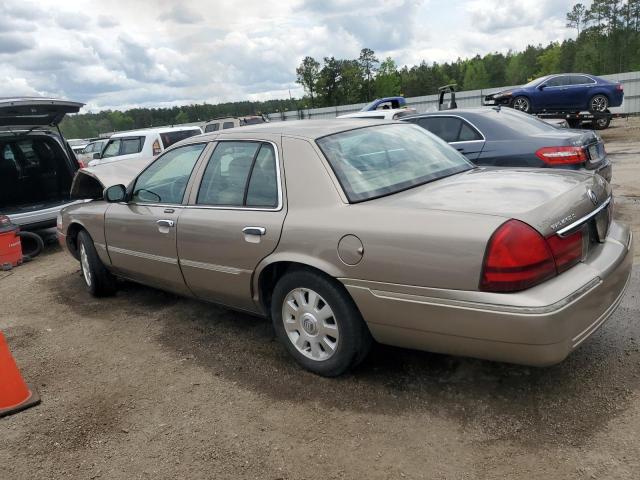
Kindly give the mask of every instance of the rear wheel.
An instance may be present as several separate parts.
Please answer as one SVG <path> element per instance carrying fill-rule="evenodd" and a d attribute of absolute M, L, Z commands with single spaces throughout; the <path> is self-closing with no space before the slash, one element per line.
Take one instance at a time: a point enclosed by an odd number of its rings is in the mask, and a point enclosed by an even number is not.
<path fill-rule="evenodd" d="M 78 251 L 80 262 L 82 275 L 87 289 L 93 296 L 100 297 L 109 296 L 115 294 L 116 290 L 116 278 L 106 268 L 100 259 L 95 248 L 93 241 L 87 232 L 83 230 L 78 233 Z"/>
<path fill-rule="evenodd" d="M 512 108 L 528 113 L 531 111 L 531 106 L 528 98 L 527 98 L 523 96 L 518 96 L 513 99 L 511 104 Z"/>
<path fill-rule="evenodd" d="M 605 112 L 609 107 L 609 103 L 608 99 L 605 95 L 599 94 L 592 97 L 589 103 L 589 110 L 596 113 Z"/>
<path fill-rule="evenodd" d="M 609 127 L 611 121 L 611 117 L 610 115 L 606 115 L 593 121 L 594 129 L 599 130 L 603 130 Z"/>
<path fill-rule="evenodd" d="M 372 342 L 370 334 L 361 316 L 352 299 L 336 281 L 316 272 L 305 270 L 298 270 L 284 275 L 278 282 L 272 295 L 271 312 L 275 332 L 288 351 L 301 366 L 317 374 L 325 376 L 338 376 L 354 366 L 365 357 L 369 350 Z"/>

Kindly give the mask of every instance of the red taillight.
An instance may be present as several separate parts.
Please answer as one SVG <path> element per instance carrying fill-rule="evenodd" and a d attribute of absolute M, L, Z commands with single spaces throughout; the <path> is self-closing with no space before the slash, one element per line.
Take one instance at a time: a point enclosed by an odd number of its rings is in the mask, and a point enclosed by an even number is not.
<path fill-rule="evenodd" d="M 582 230 L 563 238 L 554 235 L 546 239 L 532 227 L 520 221 L 512 219 L 501 225 L 492 236 L 489 242 L 485 256 L 480 284 L 480 289 L 484 291 L 497 292 L 513 292 L 523 290 L 538 284 L 563 272 L 580 261 L 583 254 L 583 234 Z"/>
<path fill-rule="evenodd" d="M 547 242 L 553 254 L 556 266 L 557 272 L 562 273 L 580 261 L 583 255 L 583 231 L 580 230 L 564 238 L 554 235 L 547 238 Z"/>
<path fill-rule="evenodd" d="M 556 269 L 552 253 L 544 238 L 534 229 L 530 226 L 517 220 L 509 220 L 500 226 L 492 236 L 489 242 L 485 256 L 482 276 L 479 289 L 486 291 L 499 292 L 511 292 L 526 289 L 556 275 Z"/>
<path fill-rule="evenodd" d="M 159 155 L 161 153 L 161 149 L 160 144 L 158 140 L 155 140 L 152 147 L 153 151 L 152 153 L 154 157 L 155 156 Z"/>
<path fill-rule="evenodd" d="M 78 158 L 78 163 L 80 168 L 86 168 L 86 165 L 84 161 L 79 159 Z"/>
<path fill-rule="evenodd" d="M 577 164 L 585 162 L 588 160 L 586 151 L 583 147 L 569 146 L 558 146 L 556 147 L 545 147 L 541 148 L 535 152 L 537 157 L 539 158 L 547 164 L 552 166 L 559 165 Z"/>

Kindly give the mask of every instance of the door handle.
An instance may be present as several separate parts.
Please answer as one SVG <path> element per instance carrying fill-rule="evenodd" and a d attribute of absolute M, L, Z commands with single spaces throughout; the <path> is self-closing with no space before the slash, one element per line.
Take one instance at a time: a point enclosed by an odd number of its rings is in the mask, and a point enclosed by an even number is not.
<path fill-rule="evenodd" d="M 243 228 L 243 233 L 247 235 L 255 235 L 262 236 L 266 234 L 266 229 L 263 227 L 248 226 Z"/>
<path fill-rule="evenodd" d="M 175 223 L 173 220 L 163 219 L 161 219 L 156 222 L 159 227 L 167 227 L 169 228 L 174 227 Z"/>

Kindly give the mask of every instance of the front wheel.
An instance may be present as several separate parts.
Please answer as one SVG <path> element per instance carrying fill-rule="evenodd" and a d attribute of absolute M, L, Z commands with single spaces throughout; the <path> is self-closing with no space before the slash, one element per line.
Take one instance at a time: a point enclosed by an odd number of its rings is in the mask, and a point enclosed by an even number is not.
<path fill-rule="evenodd" d="M 77 240 L 81 270 L 84 281 L 88 291 L 95 297 L 101 297 L 113 295 L 116 291 L 116 278 L 106 268 L 100 259 L 98 255 L 93 242 L 89 234 L 84 230 L 79 232 Z"/>
<path fill-rule="evenodd" d="M 272 295 L 271 314 L 275 331 L 278 337 L 288 351 L 301 366 L 317 374 L 330 377 L 340 375 L 360 362 L 369 351 L 372 341 L 371 336 L 355 304 L 343 287 L 334 280 L 316 272 L 305 270 L 299 270 L 285 274 L 278 282 Z"/>
<path fill-rule="evenodd" d="M 529 99 L 523 96 L 518 96 L 513 99 L 511 104 L 512 108 L 528 113 L 531 111 L 531 105 Z"/>
<path fill-rule="evenodd" d="M 600 113 L 601 112 L 605 112 L 609 107 L 609 103 L 608 99 L 605 95 L 599 94 L 592 97 L 589 103 L 589 108 L 590 112 Z"/>

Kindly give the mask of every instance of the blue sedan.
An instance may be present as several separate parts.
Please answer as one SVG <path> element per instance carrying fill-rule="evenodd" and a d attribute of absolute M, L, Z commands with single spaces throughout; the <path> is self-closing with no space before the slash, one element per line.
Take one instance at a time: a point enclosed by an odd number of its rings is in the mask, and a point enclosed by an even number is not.
<path fill-rule="evenodd" d="M 571 112 L 588 111 L 596 113 L 605 112 L 611 107 L 616 107 L 622 104 L 624 94 L 622 84 L 609 81 L 592 75 L 571 73 L 545 76 L 534 80 L 522 86 L 492 94 L 485 97 L 485 102 L 509 106 L 528 113 L 536 113 L 556 111 L 567 111 Z"/>

